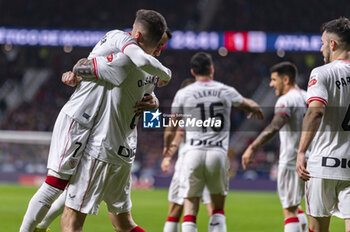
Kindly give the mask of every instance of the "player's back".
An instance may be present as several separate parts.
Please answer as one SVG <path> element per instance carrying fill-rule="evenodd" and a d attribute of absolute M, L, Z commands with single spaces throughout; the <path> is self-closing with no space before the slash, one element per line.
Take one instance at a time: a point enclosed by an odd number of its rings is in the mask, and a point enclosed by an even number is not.
<path fill-rule="evenodd" d="M 312 170 L 320 176 L 327 178 L 337 178 L 350 180 L 350 167 L 349 163 L 350 157 L 350 106 L 350 62 L 343 60 L 337 60 L 313 70 L 310 77 L 308 93 L 308 102 L 315 100 L 323 102 L 326 106 L 324 115 L 321 121 L 320 127 L 315 136 L 315 143 L 310 154 L 309 162 Z M 321 164 L 322 168 L 317 169 L 317 163 Z"/>
<path fill-rule="evenodd" d="M 221 149 L 228 150 L 231 106 L 234 104 L 240 104 L 242 101 L 242 96 L 233 88 L 213 80 L 211 81 L 198 81 L 178 91 L 175 97 L 172 107 L 172 113 L 182 113 L 186 131 L 186 145 L 188 145 L 190 149 Z"/>

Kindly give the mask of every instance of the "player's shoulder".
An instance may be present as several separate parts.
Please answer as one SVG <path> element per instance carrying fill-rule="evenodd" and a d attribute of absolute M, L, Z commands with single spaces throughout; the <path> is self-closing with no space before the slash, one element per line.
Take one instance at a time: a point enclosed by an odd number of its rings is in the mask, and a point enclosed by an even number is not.
<path fill-rule="evenodd" d="M 325 64 L 321 66 L 314 68 L 311 73 L 311 79 L 313 76 L 322 77 L 329 77 L 329 74 L 334 72 L 335 70 L 343 68 L 344 64 L 339 60 L 336 60 L 330 63 Z"/>

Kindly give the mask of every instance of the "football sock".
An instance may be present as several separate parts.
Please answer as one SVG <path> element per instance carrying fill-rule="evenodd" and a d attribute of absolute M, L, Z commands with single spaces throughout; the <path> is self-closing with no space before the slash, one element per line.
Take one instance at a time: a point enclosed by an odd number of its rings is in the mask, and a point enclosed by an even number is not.
<path fill-rule="evenodd" d="M 145 230 L 138 226 L 134 228 L 129 232 L 147 232 Z"/>
<path fill-rule="evenodd" d="M 182 227 L 182 232 L 197 232 L 196 220 L 196 216 L 190 215 L 185 215 L 183 220 Z"/>
<path fill-rule="evenodd" d="M 284 232 L 302 232 L 301 225 L 300 225 L 298 217 L 293 217 L 285 219 Z"/>
<path fill-rule="evenodd" d="M 64 189 L 68 182 L 68 180 L 62 180 L 52 176 L 48 176 L 46 180 L 34 195 L 30 201 L 20 229 L 20 232 L 32 232 L 35 228 L 38 223 L 42 221 L 55 199 L 62 193 Z"/>
<path fill-rule="evenodd" d="M 302 231 L 304 232 L 308 232 L 308 224 L 307 217 L 304 212 L 303 210 L 299 210 L 298 212 L 298 216 L 297 214 L 300 223 L 302 227 Z"/>
<path fill-rule="evenodd" d="M 168 217 L 163 229 L 163 232 L 180 232 L 179 218 L 172 217 Z"/>
<path fill-rule="evenodd" d="M 209 223 L 208 232 L 225 232 L 227 231 L 225 218 L 224 211 L 222 210 L 213 210 L 212 214 L 210 217 Z"/>
<path fill-rule="evenodd" d="M 62 214 L 64 209 L 66 196 L 67 191 L 65 190 L 54 202 L 44 218 L 38 225 L 37 227 L 42 228 L 48 228 L 51 223 L 61 214 Z"/>

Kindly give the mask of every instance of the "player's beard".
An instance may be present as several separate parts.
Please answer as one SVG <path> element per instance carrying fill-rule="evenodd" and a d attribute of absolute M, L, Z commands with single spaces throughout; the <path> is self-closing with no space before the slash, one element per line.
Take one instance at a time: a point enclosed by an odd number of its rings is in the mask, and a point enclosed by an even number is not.
<path fill-rule="evenodd" d="M 328 48 L 324 53 L 323 51 L 324 60 L 325 64 L 331 63 L 330 62 L 330 49 Z"/>

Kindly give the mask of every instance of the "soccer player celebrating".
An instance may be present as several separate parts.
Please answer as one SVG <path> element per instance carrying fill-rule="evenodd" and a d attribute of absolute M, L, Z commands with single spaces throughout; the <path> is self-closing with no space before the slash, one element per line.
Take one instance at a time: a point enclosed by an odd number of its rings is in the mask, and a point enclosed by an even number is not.
<path fill-rule="evenodd" d="M 202 195 L 204 187 L 207 186 L 210 193 L 213 210 L 209 223 L 209 232 L 227 232 L 224 211 L 224 207 L 225 197 L 228 191 L 228 161 L 227 152 L 229 140 L 230 118 L 230 113 L 232 105 L 251 112 L 248 117 L 256 116 L 260 119 L 264 118 L 262 112 L 259 106 L 253 100 L 242 97 L 234 88 L 215 81 L 213 80 L 214 70 L 213 62 L 211 57 L 208 53 L 198 52 L 191 59 L 191 74 L 195 76 L 196 82 L 178 91 L 175 96 L 172 106 L 172 122 L 166 129 L 164 135 L 164 148 L 163 155 L 167 157 L 179 124 L 187 124 L 186 131 L 186 150 L 184 157 L 180 180 L 180 196 L 184 198 L 184 216 L 182 226 L 182 232 L 192 232 L 197 231 L 196 220 L 196 216 L 198 212 L 199 200 Z"/>
<path fill-rule="evenodd" d="M 282 62 L 275 65 L 270 69 L 271 76 L 270 87 L 275 88 L 275 93 L 279 98 L 275 105 L 275 114 L 271 122 L 249 146 L 244 153 L 242 157 L 242 165 L 245 170 L 249 163 L 253 162 L 255 151 L 271 139 L 278 131 L 280 138 L 280 152 L 278 170 L 278 193 L 282 205 L 284 218 L 284 232 L 302 232 L 307 231 L 307 220 L 303 211 L 299 208 L 304 192 L 304 181 L 300 180 L 296 171 L 296 160 L 298 145 L 300 138 L 303 117 L 306 111 L 306 91 L 300 89 L 296 84 L 297 69 L 295 65 L 289 62 Z"/>
<path fill-rule="evenodd" d="M 56 121 L 53 133 L 53 138 L 51 143 L 48 164 L 49 171 L 47 179 L 30 201 L 28 208 L 23 220 L 20 230 L 21 232 L 32 231 L 45 215 L 53 202 L 62 192 L 68 183 L 71 176 L 75 173 L 77 165 L 80 161 L 95 119 L 98 115 L 101 104 L 104 102 L 106 85 L 94 82 L 82 82 L 70 99 L 61 111 Z M 166 22 L 162 15 L 154 11 L 146 10 L 139 10 L 137 13 L 131 34 L 116 30 L 107 33 L 95 47 L 91 53 L 88 60 L 82 60 L 79 64 L 83 69 L 75 69 L 78 74 L 91 74 L 88 72 L 95 69 L 87 69 L 93 58 L 97 56 L 107 56 L 114 52 L 122 52 L 131 58 L 132 65 L 129 65 L 129 60 L 124 58 L 124 69 L 120 68 L 112 74 L 120 74 L 119 78 L 112 79 L 113 84 L 117 85 L 123 82 L 128 75 L 129 69 L 144 71 L 157 76 L 163 80 L 163 85 L 169 81 L 171 72 L 151 56 L 158 48 L 158 44 L 166 29 Z M 95 70 L 94 78 L 98 77 L 98 70 Z M 113 61 L 113 55 L 106 59 Z M 97 62 L 92 67 L 97 68 Z"/>
<path fill-rule="evenodd" d="M 163 232 L 180 232 L 180 226 L 179 222 L 183 211 L 183 203 L 184 199 L 179 195 L 180 183 L 180 177 L 183 164 L 183 157 L 186 152 L 185 137 L 185 133 L 183 129 L 178 128 L 175 136 L 168 151 L 167 155 L 163 159 L 161 165 L 162 170 L 166 172 L 169 170 L 172 158 L 174 154 L 178 151 L 178 157 L 175 166 L 175 170 L 170 184 L 168 197 L 169 203 L 169 208 L 167 220 L 163 228 Z M 202 199 L 202 203 L 206 205 L 206 208 L 210 217 L 212 210 L 210 196 L 208 189 L 205 187 L 203 192 Z M 190 84 L 195 82 L 195 78 L 188 78 L 183 81 L 180 88 L 183 88 Z"/>
<path fill-rule="evenodd" d="M 330 218 L 333 212 L 337 212 L 336 216 L 345 219 L 345 231 L 350 231 L 350 145 L 350 41 L 350 22 L 348 18 L 342 17 L 326 22 L 322 27 L 322 44 L 321 51 L 323 55 L 325 64 L 312 70 L 309 81 L 307 92 L 307 99 L 308 109 L 303 121 L 302 130 L 297 159 L 297 164 L 296 166 L 299 177 L 306 181 L 306 209 L 309 216 L 310 231 L 317 232 L 328 232 L 330 222 Z M 307 163 L 305 155 L 307 149 L 313 140 L 313 145 Z"/>

